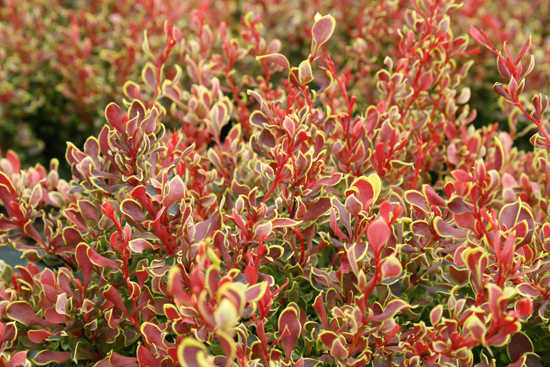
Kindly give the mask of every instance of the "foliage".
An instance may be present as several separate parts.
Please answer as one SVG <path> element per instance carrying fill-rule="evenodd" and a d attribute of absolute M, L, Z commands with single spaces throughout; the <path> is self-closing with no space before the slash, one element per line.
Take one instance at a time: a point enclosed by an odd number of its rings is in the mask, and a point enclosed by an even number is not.
<path fill-rule="evenodd" d="M 77 72 L 88 65 L 63 54 L 79 43 L 75 37 L 44 70 L 60 62 L 58 90 L 70 101 L 65 112 L 75 119 L 117 93 L 112 86 L 119 86 L 125 98 L 106 105 L 102 129 L 79 146 L 69 142 L 65 157 L 73 177 L 61 179 L 58 160 L 24 169 L 17 154 L 9 149 L 0 163 L 0 243 L 22 249 L 28 265 L 3 268 L 0 284 L 0 364 L 9 367 L 51 364 L 103 366 L 478 366 L 539 366 L 548 358 L 550 283 L 550 126 L 543 86 L 530 84 L 539 73 L 536 52 L 541 38 L 523 39 L 519 47 L 499 44 L 506 26 L 487 32 L 476 22 L 466 22 L 467 10 L 476 15 L 481 2 L 427 1 L 334 2 L 328 9 L 309 1 L 295 14 L 286 2 L 250 2 L 239 23 L 230 18 L 238 15 L 239 2 L 202 2 L 192 10 L 168 8 L 174 2 L 135 2 L 149 11 L 132 18 L 108 9 L 124 9 L 131 2 L 94 3 L 111 22 L 147 27 L 140 19 L 155 19 L 150 33 L 126 39 L 143 68 L 136 74 L 132 63 L 114 84 L 91 79 L 89 86 L 97 89 L 90 100 L 68 91 L 88 93 Z M 478 82 L 488 80 L 487 65 L 495 59 L 500 80 L 493 88 L 510 128 L 502 131 L 496 123 L 475 127 L 476 112 L 469 106 Z M 75 17 L 68 29 L 78 29 L 80 17 L 100 28 L 105 25 L 75 10 L 83 4 L 77 1 L 57 4 Z M 517 150 L 515 140 L 532 130 L 531 151 Z M 92 28 L 101 42 L 122 42 Z M 19 2 L 7 1 L 17 25 Z M 47 1 L 36 12 L 55 13 Z M 43 270 L 35 264 L 41 260 L 50 265 Z M 112 70 L 124 69 L 110 58 Z M 22 86 L 33 76 L 21 74 Z"/>
<path fill-rule="evenodd" d="M 235 36 L 227 39 L 250 51 L 250 38 L 268 33 L 271 47 L 284 44 L 285 53 L 294 65 L 308 57 L 311 25 L 315 13 L 332 14 L 339 25 L 332 37 L 331 54 L 336 63 L 347 76 L 347 86 L 358 98 L 358 107 L 362 109 L 377 102 L 374 74 L 383 66 L 384 57 L 399 58 L 399 51 L 394 46 L 404 25 L 412 21 L 410 9 L 415 7 L 413 0 L 358 1 L 310 1 L 282 0 L 275 1 L 149 0 L 0 0 L 0 137 L 0 151 L 15 150 L 26 166 L 38 162 L 47 166 L 49 159 L 63 156 L 66 140 L 82 146 L 87 136 L 97 134 L 103 124 L 103 108 L 109 102 L 120 99 L 122 87 L 127 80 L 135 80 L 148 58 L 147 54 L 139 51 L 146 32 L 151 50 L 162 49 L 164 21 L 169 21 L 204 47 L 213 42 L 220 46 L 217 29 L 221 23 Z M 544 0 L 465 0 L 463 6 L 455 10 L 450 25 L 454 33 L 463 34 L 473 25 L 486 30 L 491 39 L 520 48 L 531 33 L 537 71 L 527 84 L 528 92 L 541 91 L 548 93 L 550 66 L 547 50 L 550 36 L 545 25 L 550 14 L 550 4 Z M 470 56 L 477 66 L 468 78 L 468 85 L 476 97 L 471 101 L 479 115 L 475 126 L 487 125 L 499 120 L 503 128 L 514 131 L 519 127 L 516 145 L 528 150 L 528 140 L 520 138 L 529 133 L 528 127 L 512 113 L 501 114 L 499 107 L 489 95 L 487 88 L 496 76 L 496 69 L 490 53 L 473 49 Z M 237 66 L 230 65 L 235 83 L 246 75 L 243 71 L 258 68 L 253 59 L 239 58 Z M 178 47 L 172 54 L 173 62 L 183 65 L 189 53 Z M 68 166 L 61 159 L 60 172 L 65 179 L 70 177 Z M 246 22 L 251 22 L 258 32 L 247 30 Z M 507 125 L 506 116 L 511 120 Z"/>

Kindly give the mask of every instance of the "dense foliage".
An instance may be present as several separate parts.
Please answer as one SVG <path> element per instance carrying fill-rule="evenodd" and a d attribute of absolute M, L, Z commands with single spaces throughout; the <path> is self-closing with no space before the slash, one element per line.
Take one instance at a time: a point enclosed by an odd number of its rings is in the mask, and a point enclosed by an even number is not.
<path fill-rule="evenodd" d="M 550 358 L 550 122 L 548 118 L 549 40 L 544 20 L 550 13 L 549 2 L 452 0 L 390 1 L 92 1 L 0 0 L 0 115 L 5 153 L 0 162 L 0 243 L 23 251 L 27 266 L 3 266 L 0 282 L 0 366 L 52 365 L 108 367 L 155 366 L 544 366 Z M 49 140 L 44 124 L 69 142 L 65 157 L 26 169 L 13 149 L 22 148 L 25 161 L 40 150 L 39 137 Z M 59 175 L 60 160 L 70 165 L 71 177 Z"/>

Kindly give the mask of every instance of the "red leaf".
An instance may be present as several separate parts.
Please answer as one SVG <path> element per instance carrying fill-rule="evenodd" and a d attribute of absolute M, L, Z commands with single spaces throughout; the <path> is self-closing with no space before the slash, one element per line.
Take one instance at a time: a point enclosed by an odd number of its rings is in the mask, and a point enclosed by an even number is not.
<path fill-rule="evenodd" d="M 14 151 L 10 150 L 8 150 L 6 154 L 6 158 L 10 163 L 11 166 L 14 173 L 19 173 L 21 169 L 21 166 L 20 161 L 17 155 Z"/>
<path fill-rule="evenodd" d="M 419 90 L 427 90 L 431 87 L 434 80 L 434 77 L 433 73 L 428 71 L 429 72 L 426 72 L 422 73 L 421 77 L 419 78 L 418 85 Z"/>
<path fill-rule="evenodd" d="M 104 202 L 101 207 L 102 213 L 110 219 L 115 223 L 117 222 L 116 218 L 115 217 L 115 210 L 113 205 L 109 202 Z"/>
<path fill-rule="evenodd" d="M 532 364 L 528 364 L 524 363 L 527 361 L 527 357 L 528 356 L 524 355 L 514 362 L 511 363 L 506 366 L 509 367 L 520 367 L 529 366 Z M 534 362 L 533 365 L 535 366 L 539 366 L 541 365 L 539 360 L 538 359 L 534 359 L 538 362 Z"/>
<path fill-rule="evenodd" d="M 310 82 L 314 79 L 312 70 L 311 65 L 311 63 L 306 59 L 299 64 L 298 72 L 300 84 L 304 85 Z"/>
<path fill-rule="evenodd" d="M 60 364 L 66 362 L 71 358 L 71 352 L 66 352 L 47 350 L 41 351 L 33 357 L 34 362 L 41 365 L 51 363 L 56 363 Z"/>
<path fill-rule="evenodd" d="M 115 103 L 111 103 L 106 107 L 105 112 L 105 114 L 107 122 L 113 127 L 122 133 L 123 129 L 122 114 L 120 107 Z"/>
<path fill-rule="evenodd" d="M 413 231 L 416 235 L 419 235 L 428 238 L 432 238 L 433 236 L 431 226 L 428 225 L 426 221 L 421 220 L 417 220 L 417 221 L 412 222 L 411 227 Z"/>
<path fill-rule="evenodd" d="M 533 310 L 533 306 L 532 302 L 530 298 L 523 298 L 518 301 L 517 308 L 518 312 L 521 317 L 523 317 L 527 316 L 531 314 Z"/>
<path fill-rule="evenodd" d="M 501 312 L 499 305 L 500 305 L 500 299 L 503 293 L 501 289 L 501 288 L 494 284 L 489 283 L 487 287 L 488 288 L 489 300 L 489 308 L 495 319 L 498 320 L 499 316 Z"/>
<path fill-rule="evenodd" d="M 131 196 L 137 200 L 147 211 L 152 217 L 155 217 L 156 213 L 156 211 L 154 206 L 149 195 L 147 194 L 145 186 L 141 185 L 134 188 L 131 193 Z"/>
<path fill-rule="evenodd" d="M 121 212 L 131 219 L 133 222 L 141 224 L 145 221 L 145 217 L 142 206 L 135 200 L 133 199 L 124 199 L 121 205 Z"/>
<path fill-rule="evenodd" d="M 323 330 L 319 335 L 318 340 L 320 340 L 326 347 L 330 347 L 334 341 L 338 338 L 337 334 L 329 330 Z"/>
<path fill-rule="evenodd" d="M 57 326 L 57 324 L 41 318 L 37 316 L 31 306 L 27 303 L 23 301 L 19 301 L 11 303 L 7 306 L 6 311 L 7 316 L 14 320 L 19 322 L 27 326 L 33 325 L 52 326 Z"/>
<path fill-rule="evenodd" d="M 103 293 L 106 299 L 113 303 L 115 307 L 122 311 L 125 315 L 129 316 L 130 315 L 126 307 L 122 298 L 118 292 L 113 286 L 109 285 L 108 287 Z"/>
<path fill-rule="evenodd" d="M 426 213 L 430 212 L 430 210 L 427 205 L 425 196 L 420 193 L 419 192 L 414 190 L 409 190 L 411 191 L 406 191 L 404 196 L 406 201 L 411 205 L 413 205 L 421 209 Z"/>
<path fill-rule="evenodd" d="M 27 351 L 19 351 L 11 356 L 9 363 L 8 362 L 7 367 L 13 367 L 26 366 L 28 362 L 27 361 Z"/>
<path fill-rule="evenodd" d="M 379 177 L 374 173 L 367 177 L 363 176 L 356 179 L 351 185 L 353 189 L 357 191 L 357 197 L 362 204 L 363 210 L 367 210 L 377 199 L 381 189 L 382 183 Z M 345 194 L 349 196 L 347 191 Z"/>
<path fill-rule="evenodd" d="M 431 205 L 434 205 L 440 207 L 444 207 L 445 205 L 445 200 L 438 195 L 435 191 L 432 186 L 428 185 L 423 185 L 423 190 L 426 197 Z"/>
<path fill-rule="evenodd" d="M 507 204 L 501 208 L 499 215 L 499 220 L 500 224 L 506 226 L 507 230 L 511 228 L 518 222 L 519 215 L 521 208 L 521 204 L 519 200 L 513 203 Z"/>
<path fill-rule="evenodd" d="M 314 202 L 315 203 L 310 204 L 302 220 L 303 222 L 314 221 L 329 210 L 331 206 L 330 198 L 321 198 Z"/>
<path fill-rule="evenodd" d="M 141 331 L 145 338 L 148 344 L 153 345 L 157 347 L 166 347 L 162 331 L 157 325 L 150 322 L 144 322 L 141 327 Z"/>
<path fill-rule="evenodd" d="M 87 290 L 91 277 L 91 273 L 93 268 L 93 265 L 90 260 L 88 254 L 88 245 L 81 243 L 76 247 L 75 254 L 76 259 L 79 266 L 83 274 L 84 280 L 84 286 Z"/>
<path fill-rule="evenodd" d="M 486 269 L 487 263 L 487 254 L 480 248 L 472 248 L 464 251 L 461 256 L 463 261 L 470 271 L 470 281 L 474 287 L 477 292 L 481 286 L 482 280 L 482 275 Z"/>
<path fill-rule="evenodd" d="M 15 322 L 4 323 L 0 322 L 0 344 L 5 348 L 7 348 L 11 346 L 15 340 L 17 336 L 17 331 Z"/>
<path fill-rule="evenodd" d="M 343 240 L 347 239 L 347 237 L 344 233 L 339 227 L 338 222 L 336 216 L 336 211 L 334 208 L 330 213 L 330 219 L 329 224 L 331 229 L 335 235 L 339 238 Z"/>
<path fill-rule="evenodd" d="M 340 359 L 345 360 L 348 356 L 349 353 L 347 348 L 346 347 L 347 344 L 344 337 L 340 335 L 333 342 L 330 348 L 330 353 L 331 355 Z"/>
<path fill-rule="evenodd" d="M 78 202 L 78 206 L 81 213 L 84 218 L 91 221 L 96 223 L 98 222 L 100 218 L 99 217 L 97 208 L 89 201 L 85 200 L 79 200 Z"/>
<path fill-rule="evenodd" d="M 108 267 L 114 269 L 120 270 L 120 267 L 118 263 L 103 256 L 98 253 L 93 249 L 87 245 L 84 246 L 88 247 L 87 252 L 89 259 L 95 266 L 102 267 Z"/>
<path fill-rule="evenodd" d="M 262 282 L 249 287 L 246 291 L 245 294 L 246 301 L 250 303 L 259 301 L 264 295 L 266 291 L 268 286 L 267 282 L 264 281 Z"/>
<path fill-rule="evenodd" d="M 62 237 L 66 245 L 73 246 L 77 244 L 83 240 L 81 236 L 79 231 L 72 227 L 66 227 L 63 231 Z"/>
<path fill-rule="evenodd" d="M 385 201 L 380 205 L 379 209 L 380 215 L 385 219 L 383 220 L 387 223 L 389 223 L 391 219 L 392 206 L 390 202 L 389 201 Z"/>
<path fill-rule="evenodd" d="M 175 176 L 169 181 L 167 185 L 168 191 L 164 199 L 164 205 L 168 208 L 172 206 L 175 203 L 179 201 L 184 198 L 185 194 L 185 185 L 183 181 L 180 176 Z"/>
<path fill-rule="evenodd" d="M 447 205 L 450 211 L 451 211 L 456 214 L 462 214 L 467 212 L 471 212 L 470 204 L 468 204 L 460 197 L 454 196 L 456 197 L 451 198 L 448 203 Z"/>
<path fill-rule="evenodd" d="M 528 283 L 523 283 L 517 286 L 517 291 L 518 289 L 519 293 L 525 296 L 536 297 L 540 297 L 541 293 L 538 289 Z"/>
<path fill-rule="evenodd" d="M 211 363 L 204 364 L 200 362 L 206 360 L 207 351 L 203 344 L 192 338 L 186 338 L 179 344 L 177 352 L 178 356 L 178 360 L 181 366 L 194 367 L 200 367 L 211 366 Z"/>
<path fill-rule="evenodd" d="M 508 88 L 499 83 L 496 83 L 493 87 L 493 91 L 494 89 L 495 93 L 507 99 L 511 99 L 512 98 L 508 90 Z"/>
<path fill-rule="evenodd" d="M 529 337 L 524 334 L 520 332 L 515 334 L 511 337 L 510 343 L 508 343 L 507 348 L 508 353 L 511 361 L 516 361 L 518 360 L 527 353 L 533 352 L 533 345 Z"/>
<path fill-rule="evenodd" d="M 327 317 L 325 308 L 323 300 L 323 292 L 321 292 L 315 299 L 313 306 L 314 308 L 317 312 L 318 313 L 324 328 L 328 328 Z"/>
<path fill-rule="evenodd" d="M 379 254 L 382 249 L 383 245 L 387 242 L 390 237 L 391 233 L 390 228 L 381 217 L 373 222 L 368 226 L 367 234 L 369 245 L 373 250 L 375 254 Z"/>
<path fill-rule="evenodd" d="M 172 267 L 169 273 L 168 278 L 168 290 L 169 294 L 173 297 L 178 305 L 182 304 L 186 305 L 190 302 L 190 298 L 185 290 L 182 279 L 182 276 L 178 267 Z"/>
<path fill-rule="evenodd" d="M 27 335 L 30 340 L 34 343 L 39 344 L 43 342 L 46 338 L 52 335 L 53 335 L 49 330 L 43 329 L 39 329 L 41 330 L 28 330 Z"/>
<path fill-rule="evenodd" d="M 116 367 L 138 367 L 137 360 L 135 357 L 130 357 L 124 356 L 115 352 L 112 352 L 108 358 L 108 360 L 110 364 L 109 366 Z"/>
<path fill-rule="evenodd" d="M 137 353 L 136 353 L 139 366 L 142 367 L 156 367 L 160 365 L 159 361 L 156 359 L 148 348 L 143 346 L 144 345 L 139 344 L 137 348 Z"/>
<path fill-rule="evenodd" d="M 281 336 L 281 341 L 283 349 L 285 352 L 287 362 L 290 358 L 291 352 L 295 349 L 297 341 L 300 335 L 302 327 L 298 317 L 297 306 L 293 303 L 292 303 L 280 314 L 278 322 L 278 329 Z"/>
<path fill-rule="evenodd" d="M 384 321 L 389 319 L 399 312 L 404 309 L 412 307 L 404 301 L 399 299 L 396 299 L 389 302 L 381 313 L 374 315 L 372 318 L 373 321 Z"/>
<path fill-rule="evenodd" d="M 254 284 L 257 282 L 258 276 L 258 271 L 257 267 L 253 264 L 250 263 L 245 267 L 244 272 L 245 276 L 249 284 Z"/>

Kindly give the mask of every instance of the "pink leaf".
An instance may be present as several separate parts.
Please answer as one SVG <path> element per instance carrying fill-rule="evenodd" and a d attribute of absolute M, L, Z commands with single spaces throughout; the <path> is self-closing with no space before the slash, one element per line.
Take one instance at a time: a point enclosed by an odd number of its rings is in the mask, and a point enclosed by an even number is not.
<path fill-rule="evenodd" d="M 153 248 L 153 245 L 148 241 L 144 239 L 136 238 L 138 239 L 132 239 L 129 243 L 128 245 L 131 250 L 136 253 L 141 253 L 146 250 L 149 249 Z"/>
<path fill-rule="evenodd" d="M 454 227 L 448 223 L 444 221 L 441 217 L 435 217 L 433 223 L 434 228 L 439 236 L 443 237 L 462 238 L 466 238 L 467 232 Z"/>
<path fill-rule="evenodd" d="M 491 50 L 495 49 L 494 48 L 489 40 L 487 36 L 484 32 L 479 30 L 475 27 L 474 26 L 470 26 L 470 34 L 472 38 L 485 47 Z"/>
<path fill-rule="evenodd" d="M 17 155 L 14 151 L 10 150 L 8 150 L 8 152 L 6 154 L 6 159 L 9 161 L 14 173 L 19 173 L 21 169 L 21 166 L 20 161 Z"/>
<path fill-rule="evenodd" d="M 279 53 L 271 53 L 273 54 L 268 54 L 256 57 L 261 62 L 268 62 L 273 63 L 279 66 L 288 71 L 290 68 L 290 64 L 287 58 L 283 55 Z"/>
<path fill-rule="evenodd" d="M 147 63 L 149 64 L 146 64 L 142 71 L 142 77 L 143 81 L 147 83 L 152 89 L 156 88 L 156 72 L 154 67 L 151 63 Z"/>
<path fill-rule="evenodd" d="M 265 223 L 259 224 L 255 226 L 254 230 L 254 234 L 255 238 L 261 241 L 263 241 L 267 239 L 270 235 L 272 231 L 272 226 L 271 222 L 267 222 Z"/>
<path fill-rule="evenodd" d="M 384 260 L 381 267 L 383 280 L 396 277 L 400 275 L 402 271 L 402 267 L 400 262 L 399 261 L 396 257 L 392 255 L 384 259 Z"/>
<path fill-rule="evenodd" d="M 318 13 L 315 17 L 315 22 L 312 28 L 312 54 L 314 57 L 317 56 L 319 50 L 330 38 L 334 32 L 336 23 L 334 18 L 331 15 L 321 16 Z"/>
<path fill-rule="evenodd" d="M 301 223 L 302 222 L 298 221 L 288 218 L 279 218 L 272 220 L 272 226 L 273 228 L 277 228 L 290 227 L 295 226 Z"/>
<path fill-rule="evenodd" d="M 430 321 L 432 326 L 434 326 L 439 323 L 439 322 L 441 319 L 443 311 L 443 309 L 442 305 L 438 305 L 432 309 L 430 313 Z"/>

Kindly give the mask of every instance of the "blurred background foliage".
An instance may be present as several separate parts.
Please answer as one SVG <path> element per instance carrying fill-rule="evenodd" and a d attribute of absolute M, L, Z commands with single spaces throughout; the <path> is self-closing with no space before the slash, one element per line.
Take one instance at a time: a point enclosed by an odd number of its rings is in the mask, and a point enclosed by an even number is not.
<path fill-rule="evenodd" d="M 199 8 L 206 17 L 203 21 L 215 28 L 224 21 L 239 43 L 239 27 L 245 15 L 251 13 L 263 19 L 263 36 L 270 40 L 279 40 L 291 63 L 305 58 L 309 52 L 310 21 L 317 12 L 333 14 L 339 25 L 330 46 L 338 64 L 343 65 L 350 76 L 349 87 L 359 98 L 358 109 L 364 108 L 372 102 L 376 92 L 367 88 L 376 71 L 384 66 L 384 56 L 392 56 L 396 34 L 408 17 L 406 9 L 410 0 L 365 1 L 359 0 L 279 0 L 275 1 L 257 0 L 246 1 L 234 0 L 213 1 L 203 0 L 0 0 L 0 152 L 3 156 L 8 149 L 16 150 L 25 166 L 36 163 L 47 165 L 51 158 L 60 158 L 62 175 L 67 178 L 70 174 L 63 158 L 68 140 L 80 147 L 88 136 L 97 132 L 104 122 L 104 107 L 111 101 L 121 102 L 123 84 L 128 80 L 136 80 L 147 58 L 141 47 L 146 30 L 151 49 L 162 47 L 163 22 L 168 21 L 185 31 L 192 32 L 194 28 L 189 14 Z M 507 42 L 516 53 L 530 35 L 535 53 L 536 79 L 530 80 L 524 93 L 529 96 L 538 91 L 549 93 L 550 86 L 550 2 L 546 0 L 465 0 L 462 7 L 455 11 L 452 25 L 456 34 L 466 34 L 471 24 L 483 29 L 496 44 Z M 473 104 L 479 117 L 474 121 L 477 127 L 497 122 L 505 130 L 515 129 L 519 133 L 524 122 L 513 115 L 510 122 L 489 85 L 498 80 L 494 57 L 484 50 L 479 50 L 474 57 L 476 67 L 464 84 L 470 86 Z M 517 136 L 514 142 L 519 149 L 530 150 L 529 131 L 524 131 L 523 137 Z"/>

